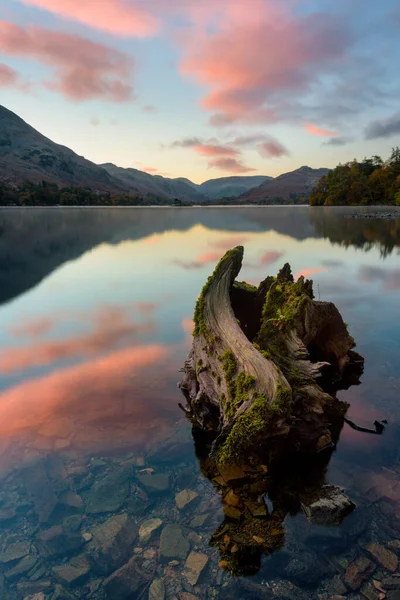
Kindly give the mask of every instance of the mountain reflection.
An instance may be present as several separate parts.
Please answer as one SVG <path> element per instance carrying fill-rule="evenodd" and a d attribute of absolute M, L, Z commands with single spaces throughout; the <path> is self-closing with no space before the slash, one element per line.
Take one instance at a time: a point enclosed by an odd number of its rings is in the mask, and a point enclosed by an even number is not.
<path fill-rule="evenodd" d="M 213 254 L 219 254 L 239 241 L 251 240 L 251 233 L 273 231 L 296 240 L 327 238 L 333 242 L 347 246 L 352 245 L 367 250 L 375 246 L 379 247 L 384 256 L 400 245 L 400 219 L 390 221 L 349 219 L 344 217 L 352 213 L 350 208 L 269 207 L 265 208 L 203 209 L 59 209 L 8 209 L 0 211 L 0 302 L 6 302 L 33 287 L 62 264 L 75 259 L 102 243 L 117 244 L 126 240 L 146 240 L 149 247 L 158 242 L 163 233 L 174 231 L 188 231 L 197 224 L 209 230 L 225 232 L 232 232 L 232 236 L 214 243 Z M 206 259 L 191 263 L 178 257 L 184 267 L 200 267 Z"/>

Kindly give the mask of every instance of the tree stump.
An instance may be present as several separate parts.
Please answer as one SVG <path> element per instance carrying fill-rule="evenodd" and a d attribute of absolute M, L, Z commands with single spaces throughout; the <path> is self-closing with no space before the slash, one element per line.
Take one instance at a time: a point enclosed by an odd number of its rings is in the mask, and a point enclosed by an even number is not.
<path fill-rule="evenodd" d="M 225 254 L 204 286 L 196 305 L 194 319 L 193 344 L 180 386 L 188 404 L 183 408 L 195 427 L 216 432 L 211 454 L 217 464 L 242 464 L 249 455 L 262 454 L 265 460 L 273 461 L 288 452 L 318 453 L 333 445 L 335 424 L 338 414 L 343 419 L 348 406 L 336 398 L 336 391 L 358 381 L 363 369 L 363 358 L 353 351 L 355 344 L 336 306 L 329 302 L 319 302 L 314 299 L 312 282 L 301 277 L 295 282 L 289 264 L 284 265 L 276 277 L 269 276 L 256 287 L 235 281 L 241 269 L 244 250 L 240 245 Z"/>

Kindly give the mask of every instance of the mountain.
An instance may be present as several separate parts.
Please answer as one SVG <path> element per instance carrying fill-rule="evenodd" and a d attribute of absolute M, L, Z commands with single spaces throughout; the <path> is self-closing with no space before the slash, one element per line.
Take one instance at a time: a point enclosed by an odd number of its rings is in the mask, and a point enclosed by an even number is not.
<path fill-rule="evenodd" d="M 209 199 L 217 199 L 225 197 L 236 197 L 258 186 L 266 181 L 272 180 L 272 177 L 264 176 L 233 176 L 208 180 L 196 187 Z"/>
<path fill-rule="evenodd" d="M 16 184 L 26 181 L 37 183 L 43 180 L 63 186 L 77 186 L 88 187 L 103 192 L 120 193 L 127 190 L 118 180 L 113 179 L 106 170 L 78 155 L 68 148 L 53 142 L 41 134 L 15 114 L 4 107 L 0 105 L 0 181 Z"/>
<path fill-rule="evenodd" d="M 318 181 L 330 171 L 326 168 L 313 169 L 307 166 L 303 166 L 298 169 L 291 172 L 280 175 L 271 181 L 269 180 L 257 187 L 241 195 L 240 198 L 244 203 L 257 203 L 262 202 L 273 203 L 274 200 L 289 200 L 295 198 L 308 197 Z"/>
<path fill-rule="evenodd" d="M 184 178 L 171 179 L 156 175 L 151 175 L 145 172 L 132 168 L 122 168 L 110 163 L 99 165 L 108 172 L 113 178 L 121 183 L 124 187 L 138 190 L 141 194 L 151 193 L 158 196 L 163 196 L 171 199 L 178 198 L 182 200 L 189 200 L 203 202 L 207 198 L 198 191 L 198 186 Z"/>

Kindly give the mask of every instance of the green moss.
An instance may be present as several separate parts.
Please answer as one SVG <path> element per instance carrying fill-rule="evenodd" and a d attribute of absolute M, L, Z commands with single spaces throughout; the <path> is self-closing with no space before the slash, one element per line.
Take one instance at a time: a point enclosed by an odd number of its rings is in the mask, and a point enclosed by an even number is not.
<path fill-rule="evenodd" d="M 279 416 L 289 415 L 292 401 L 292 394 L 290 389 L 278 384 L 276 392 L 275 403 L 269 403 L 265 395 L 260 393 L 256 394 L 255 398 L 251 407 L 247 412 L 239 416 L 225 440 L 217 452 L 216 459 L 219 465 L 230 463 L 241 463 L 245 459 L 246 455 L 250 450 L 254 451 L 263 440 L 271 429 L 273 419 Z"/>
<path fill-rule="evenodd" d="M 203 361 L 200 357 L 200 359 L 198 359 L 197 364 L 198 367 L 201 367 L 203 365 Z"/>
<path fill-rule="evenodd" d="M 217 375 L 216 380 L 219 387 L 221 384 L 222 379 L 220 375 Z"/>
<path fill-rule="evenodd" d="M 233 286 L 233 288 L 246 291 L 247 292 L 254 293 L 252 294 L 257 293 L 257 287 L 254 286 L 243 281 L 242 282 L 234 281 Z"/>
<path fill-rule="evenodd" d="M 232 351 L 227 350 L 221 355 L 217 358 L 222 362 L 222 366 L 227 380 L 231 380 L 233 377 L 237 369 L 237 362 L 235 357 Z"/>

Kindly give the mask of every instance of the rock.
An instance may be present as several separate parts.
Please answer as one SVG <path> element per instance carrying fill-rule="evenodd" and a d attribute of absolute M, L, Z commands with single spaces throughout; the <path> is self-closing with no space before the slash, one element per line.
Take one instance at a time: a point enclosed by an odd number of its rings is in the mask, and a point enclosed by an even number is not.
<path fill-rule="evenodd" d="M 163 581 L 160 579 L 154 579 L 150 586 L 149 591 L 148 600 L 164 600 L 165 598 L 165 587 Z"/>
<path fill-rule="evenodd" d="M 190 593 L 186 592 L 180 592 L 178 595 L 178 600 L 199 600 L 198 596 L 196 596 Z"/>
<path fill-rule="evenodd" d="M 24 600 L 45 600 L 45 596 L 44 596 L 43 592 L 41 592 L 31 595 L 25 597 Z"/>
<path fill-rule="evenodd" d="M 362 586 L 361 590 L 360 590 L 362 595 L 369 600 L 379 600 L 380 596 L 380 592 L 377 591 L 371 584 L 367 583 Z"/>
<path fill-rule="evenodd" d="M 375 569 L 375 565 L 368 558 L 364 557 L 360 557 L 354 562 L 349 565 L 344 576 L 344 582 L 350 589 L 354 591 L 359 589 L 364 582 L 368 580 Z"/>
<path fill-rule="evenodd" d="M 396 589 L 400 589 L 400 577 L 387 577 L 382 580 L 382 585 L 385 589 L 390 590 Z"/>
<path fill-rule="evenodd" d="M 94 539 L 87 545 L 92 568 L 95 573 L 108 575 L 121 566 L 132 555 L 134 544 L 138 534 L 138 528 L 132 519 L 126 514 L 122 514 L 109 518 L 108 520 L 92 529 L 91 533 Z"/>
<path fill-rule="evenodd" d="M 396 571 L 398 567 L 398 557 L 390 550 L 378 544 L 373 542 L 366 547 L 366 551 L 385 569 L 392 572 Z"/>
<path fill-rule="evenodd" d="M 87 498 L 87 507 L 86 512 L 89 514 L 97 514 L 118 511 L 126 500 L 129 494 L 130 484 L 130 480 L 133 479 L 133 473 L 130 466 L 111 472 L 102 479 L 95 482 L 90 491 Z"/>
<path fill-rule="evenodd" d="M 82 499 L 79 495 L 71 491 L 69 491 L 62 494 L 60 498 L 60 502 L 61 506 L 68 510 L 72 512 L 78 512 L 84 510 L 84 503 Z"/>
<path fill-rule="evenodd" d="M 189 555 L 190 545 L 180 526 L 176 524 L 168 524 L 162 530 L 160 538 L 160 559 L 166 561 L 173 559 L 177 559 L 184 560 Z"/>
<path fill-rule="evenodd" d="M 336 575 L 333 579 L 330 586 L 329 590 L 337 595 L 342 595 L 347 593 L 347 589 L 342 580 L 340 576 L 341 575 Z"/>
<path fill-rule="evenodd" d="M 83 544 L 82 536 L 78 533 L 66 533 L 62 527 L 57 525 L 45 530 L 39 531 L 36 537 L 39 551 L 44 556 L 64 556 L 75 553 Z"/>
<path fill-rule="evenodd" d="M 82 534 L 82 538 L 84 541 L 86 543 L 91 541 L 93 537 L 91 533 L 89 532 L 85 532 Z"/>
<path fill-rule="evenodd" d="M 230 483 L 228 482 L 247 478 L 246 475 L 242 469 L 236 465 L 233 464 L 225 466 L 220 469 L 220 474 L 225 482 Z"/>
<path fill-rule="evenodd" d="M 51 598 L 51 600 L 76 600 L 76 596 L 72 594 L 60 585 L 56 584 L 54 587 L 54 592 Z"/>
<path fill-rule="evenodd" d="M 16 565 L 11 569 L 5 573 L 5 577 L 8 581 L 12 582 L 16 581 L 33 569 L 38 562 L 38 558 L 35 556 L 26 556 Z"/>
<path fill-rule="evenodd" d="M 267 516 L 268 512 L 264 500 L 260 501 L 262 502 L 251 502 L 249 501 L 245 503 L 245 505 L 253 517 L 260 517 Z"/>
<path fill-rule="evenodd" d="M 348 514 L 355 508 L 355 504 L 346 496 L 341 488 L 331 485 L 324 485 L 318 492 L 318 498 L 302 499 L 301 505 L 308 521 L 313 524 L 328 526 L 329 525 L 339 525 Z"/>
<path fill-rule="evenodd" d="M 204 554 L 197 553 L 192 551 L 189 555 L 186 561 L 184 570 L 184 574 L 191 585 L 194 586 L 196 585 L 199 579 L 202 572 L 207 564 L 208 560 L 208 556 Z"/>
<path fill-rule="evenodd" d="M 389 542 L 388 542 L 387 546 L 393 550 L 398 551 L 400 551 L 400 540 L 393 540 Z"/>
<path fill-rule="evenodd" d="M 41 523 L 48 522 L 50 519 L 54 510 L 57 505 L 58 501 L 54 488 L 49 478 L 43 465 L 40 463 L 34 467 L 25 470 L 24 475 L 24 482 L 27 493 L 34 503 L 34 509 Z"/>
<path fill-rule="evenodd" d="M 189 489 L 185 489 L 178 493 L 175 497 L 176 504 L 178 509 L 182 510 L 193 502 L 200 495 L 194 491 Z"/>
<path fill-rule="evenodd" d="M 137 558 L 133 557 L 119 569 L 110 575 L 103 583 L 104 590 L 110 600 L 129 600 L 132 598 L 136 598 L 148 580 L 147 579 L 140 570 L 136 562 Z"/>
<path fill-rule="evenodd" d="M 286 566 L 287 579 L 288 579 L 297 585 L 309 587 L 316 586 L 329 572 L 328 567 L 320 561 L 316 555 L 310 552 L 303 551 L 303 552 L 296 553 Z"/>
<path fill-rule="evenodd" d="M 195 515 L 191 521 L 189 525 L 193 528 L 199 528 L 203 526 L 206 522 L 209 517 L 209 514 L 205 513 L 206 514 Z"/>
<path fill-rule="evenodd" d="M 10 507 L 12 508 L 4 508 L 0 509 L 0 523 L 4 523 L 14 519 L 17 513 L 15 509 L 15 508 Z"/>
<path fill-rule="evenodd" d="M 162 525 L 163 521 L 158 518 L 152 518 L 142 523 L 139 530 L 139 537 L 141 542 L 145 543 L 151 539 L 152 533 L 158 529 Z"/>
<path fill-rule="evenodd" d="M 391 590 L 393 591 L 389 591 L 386 597 L 387 600 L 400 600 L 400 590 Z"/>
<path fill-rule="evenodd" d="M 11 543 L 5 546 L 0 553 L 0 563 L 6 564 L 17 560 L 24 557 L 29 553 L 30 549 L 30 544 L 27 540 L 13 543 Z"/>
<path fill-rule="evenodd" d="M 226 505 L 224 505 L 223 508 L 224 516 L 234 520 L 240 520 L 242 515 L 242 514 L 241 510 L 232 506 Z"/>
<path fill-rule="evenodd" d="M 38 594 L 50 588 L 51 582 L 48 580 L 40 580 L 42 581 L 34 582 L 26 581 L 17 583 L 17 589 L 21 596 Z"/>
<path fill-rule="evenodd" d="M 90 569 L 89 563 L 85 555 L 81 555 L 74 558 L 68 563 L 64 565 L 53 567 L 52 572 L 56 579 L 69 588 L 80 585 L 87 579 Z"/>
<path fill-rule="evenodd" d="M 170 484 L 170 480 L 169 475 L 165 474 L 144 474 L 137 477 L 139 482 L 145 489 L 147 493 L 152 494 L 157 494 L 165 492 L 169 490 Z"/>
<path fill-rule="evenodd" d="M 238 507 L 243 504 L 239 497 L 234 493 L 232 489 L 230 489 L 225 495 L 223 500 L 224 504 L 234 507 Z"/>

